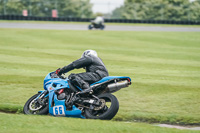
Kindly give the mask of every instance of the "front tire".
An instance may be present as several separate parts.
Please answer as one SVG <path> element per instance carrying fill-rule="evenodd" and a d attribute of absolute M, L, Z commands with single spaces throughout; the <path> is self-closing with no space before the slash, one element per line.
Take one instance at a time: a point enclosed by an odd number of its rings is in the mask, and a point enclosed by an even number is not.
<path fill-rule="evenodd" d="M 48 98 L 46 98 L 45 103 L 47 103 L 43 106 L 39 105 L 39 107 L 35 107 L 37 109 L 34 110 L 29 108 L 31 107 L 32 109 L 32 104 L 34 106 L 34 101 L 37 97 L 39 94 L 40 93 L 36 94 L 29 99 L 25 104 L 23 110 L 24 114 L 32 114 L 36 115 L 34 114 L 39 115 L 43 115 L 48 114 L 49 110 L 48 109 L 48 104 L 49 106 L 48 102 Z"/>
<path fill-rule="evenodd" d="M 106 103 L 105 107 L 104 108 L 104 109 L 97 111 L 92 110 L 88 109 L 85 110 L 85 114 L 86 118 L 93 119 L 111 120 L 117 113 L 119 108 L 119 103 L 116 97 L 113 95 L 109 93 L 104 93 L 106 94 L 102 94 L 97 97 L 100 99 L 104 99 Z M 107 103 L 109 103 L 110 101 L 110 107 L 107 107 Z"/>
<path fill-rule="evenodd" d="M 88 26 L 88 29 L 91 30 L 93 29 L 93 25 L 92 24 Z"/>

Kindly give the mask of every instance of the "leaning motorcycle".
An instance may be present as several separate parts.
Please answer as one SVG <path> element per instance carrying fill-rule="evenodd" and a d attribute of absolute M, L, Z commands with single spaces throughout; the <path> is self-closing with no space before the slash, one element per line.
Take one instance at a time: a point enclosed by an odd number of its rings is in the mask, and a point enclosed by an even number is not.
<path fill-rule="evenodd" d="M 96 24 L 93 22 L 91 22 L 91 23 L 88 27 L 89 30 L 95 29 L 99 29 L 102 30 L 106 27 L 105 26 L 103 23 L 97 24 Z"/>
<path fill-rule="evenodd" d="M 89 94 L 81 95 L 77 94 L 83 90 L 75 85 L 71 83 L 69 79 L 61 76 L 58 77 L 55 72 L 51 72 L 45 77 L 43 86 L 44 90 L 39 91 L 38 93 L 34 95 L 25 103 L 23 111 L 25 114 L 44 115 L 49 114 L 55 116 L 75 117 L 77 118 L 98 119 L 109 120 L 113 118 L 117 114 L 119 107 L 119 103 L 116 97 L 112 93 L 129 86 L 131 83 L 131 78 L 129 77 L 113 76 L 109 76 L 102 79 L 101 80 L 90 85 L 92 89 Z"/>

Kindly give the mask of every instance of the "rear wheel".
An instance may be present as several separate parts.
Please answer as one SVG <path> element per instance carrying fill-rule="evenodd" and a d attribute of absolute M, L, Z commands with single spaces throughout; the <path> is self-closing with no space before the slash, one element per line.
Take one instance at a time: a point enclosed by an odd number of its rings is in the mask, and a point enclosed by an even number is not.
<path fill-rule="evenodd" d="M 101 105 L 98 107 L 94 107 L 94 109 L 93 110 L 89 109 L 87 109 L 85 110 L 85 114 L 86 118 L 93 119 L 94 119 L 111 120 L 117 113 L 119 108 L 119 104 L 117 98 L 113 95 L 109 93 L 105 93 L 107 94 L 102 94 L 97 97 L 101 100 Z"/>
<path fill-rule="evenodd" d="M 105 26 L 106 25 L 101 25 L 100 29 L 103 30 L 104 30 Z"/>
<path fill-rule="evenodd" d="M 34 114 L 41 115 L 48 114 L 48 97 L 47 97 L 43 99 L 42 100 L 43 105 L 42 103 L 42 105 L 37 102 L 39 101 L 36 101 L 36 99 L 39 94 L 40 93 L 36 94 L 33 96 L 25 103 L 24 108 L 23 110 L 24 114 Z"/>

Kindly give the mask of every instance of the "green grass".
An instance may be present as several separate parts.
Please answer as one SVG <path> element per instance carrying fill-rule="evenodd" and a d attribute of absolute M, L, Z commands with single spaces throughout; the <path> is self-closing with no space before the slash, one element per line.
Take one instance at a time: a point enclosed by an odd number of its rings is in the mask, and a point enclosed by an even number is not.
<path fill-rule="evenodd" d="M 101 132 L 108 133 L 123 133 L 127 132 L 132 133 L 185 133 L 197 133 L 198 131 L 183 130 L 173 129 L 163 128 L 142 123 L 131 123 L 123 122 L 107 121 L 78 119 L 72 118 L 55 117 L 49 116 L 36 116 L 13 114 L 8 114 L 0 113 L 0 122 L 1 120 L 0 128 L 0 132 L 4 133 L 7 132 L 20 132 L 34 133 L 38 132 L 51 133 L 73 132 L 90 133 L 103 133 Z"/>
<path fill-rule="evenodd" d="M 133 84 L 129 88 L 125 88 L 113 94 L 119 99 L 120 107 L 118 114 L 114 118 L 114 120 L 133 121 L 140 121 L 152 123 L 157 122 L 161 123 L 182 124 L 191 124 L 200 125 L 200 97 L 199 99 L 200 90 L 200 32 L 130 32 L 120 31 L 116 32 L 112 31 L 72 31 L 16 29 L 0 29 L 0 110 L 7 110 L 21 112 L 24 104 L 32 95 L 43 89 L 43 80 L 46 74 L 72 62 L 80 57 L 83 51 L 87 49 L 93 49 L 97 51 L 107 67 L 110 75 L 117 76 L 131 76 Z M 84 69 L 71 71 L 75 73 L 84 71 Z"/>

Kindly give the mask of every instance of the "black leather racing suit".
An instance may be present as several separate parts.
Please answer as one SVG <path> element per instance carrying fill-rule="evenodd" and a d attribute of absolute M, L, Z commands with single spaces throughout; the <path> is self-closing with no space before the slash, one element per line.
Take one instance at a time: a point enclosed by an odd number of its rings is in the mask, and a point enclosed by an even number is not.
<path fill-rule="evenodd" d="M 69 78 L 72 83 L 78 85 L 80 88 L 85 89 L 89 88 L 89 84 L 91 84 L 98 81 L 104 77 L 108 76 L 108 72 L 104 64 L 100 58 L 92 55 L 88 55 L 90 56 L 85 56 L 77 60 L 66 66 L 62 68 L 61 67 L 59 74 L 65 73 L 70 71 L 74 69 L 85 68 L 86 70 L 86 72 L 77 74 L 70 74 L 68 78 Z"/>

